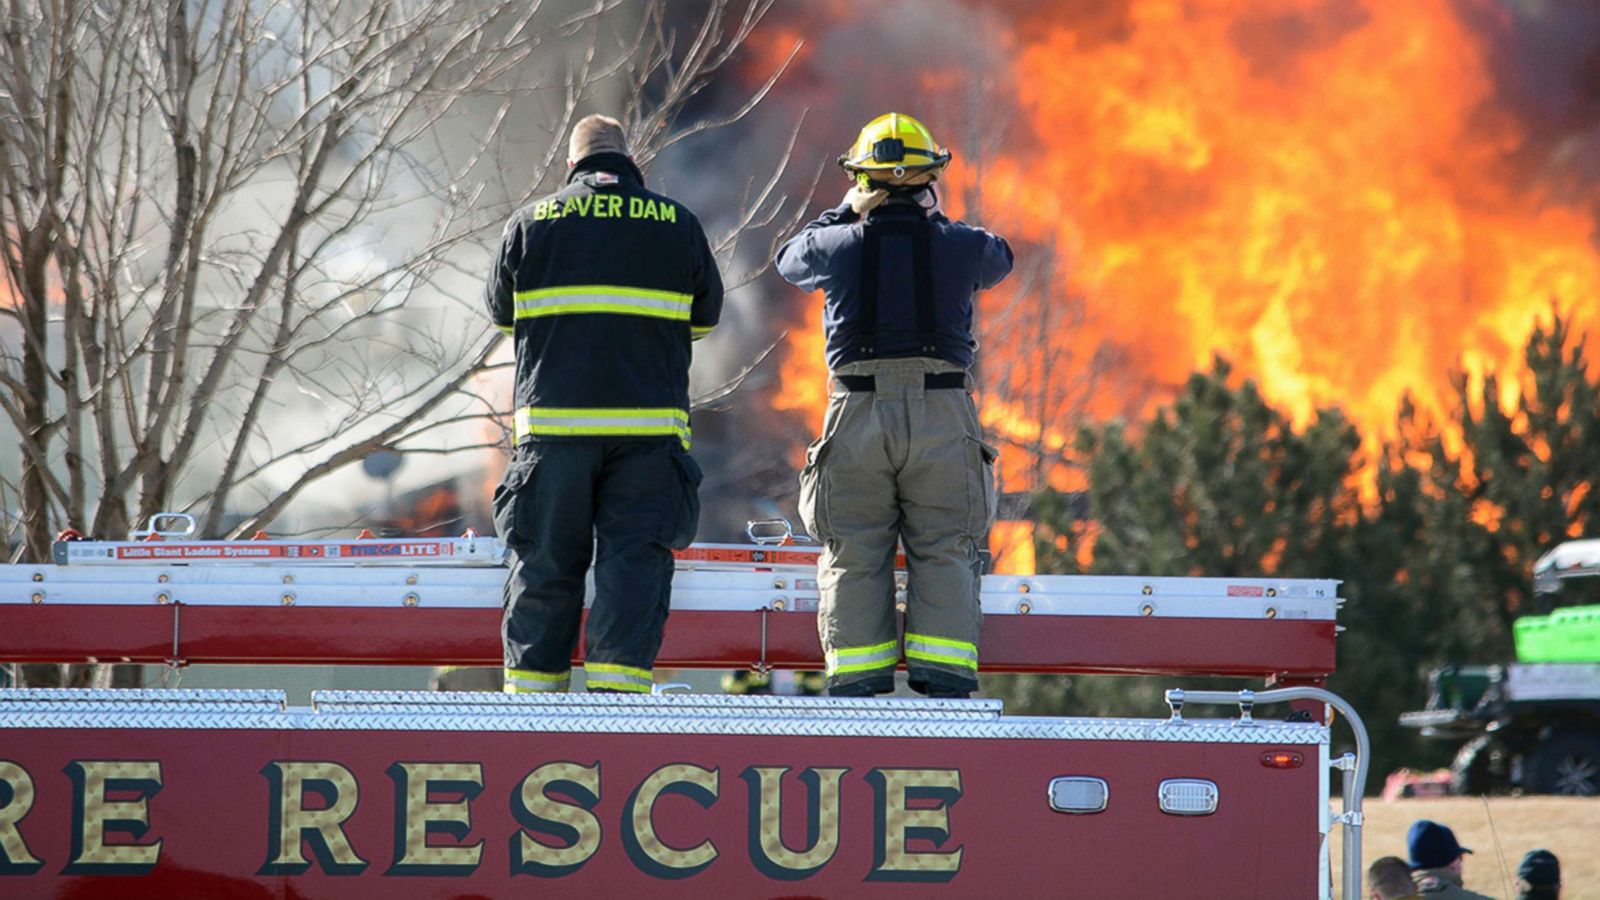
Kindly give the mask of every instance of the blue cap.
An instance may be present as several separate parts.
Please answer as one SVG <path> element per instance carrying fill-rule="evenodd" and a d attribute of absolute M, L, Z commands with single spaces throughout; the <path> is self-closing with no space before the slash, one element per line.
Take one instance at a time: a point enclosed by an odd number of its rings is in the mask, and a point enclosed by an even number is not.
<path fill-rule="evenodd" d="M 1433 821 L 1424 819 L 1416 821 L 1409 829 L 1407 839 L 1410 868 L 1415 869 L 1429 869 L 1447 866 L 1471 850 L 1460 846 L 1453 832 L 1449 827 Z"/>
<path fill-rule="evenodd" d="M 1561 883 L 1559 861 L 1553 853 L 1544 849 L 1535 849 L 1527 853 L 1523 858 L 1517 870 L 1518 878 L 1531 886 L 1556 886 Z"/>

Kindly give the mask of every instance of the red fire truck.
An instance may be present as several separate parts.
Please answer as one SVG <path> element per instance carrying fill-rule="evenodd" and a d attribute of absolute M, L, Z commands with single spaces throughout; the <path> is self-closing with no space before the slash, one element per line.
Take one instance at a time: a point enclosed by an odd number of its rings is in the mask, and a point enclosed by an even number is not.
<path fill-rule="evenodd" d="M 998 701 L 749 697 L 670 691 L 643 696 L 320 691 L 302 708 L 277 691 L 0 689 L 0 897 L 705 897 L 857 897 L 1332 898 L 1327 839 L 1335 824 L 1344 828 L 1342 897 L 1361 898 L 1360 835 L 1367 739 L 1354 709 L 1319 686 L 1334 666 L 1338 582 L 1284 579 L 1003 576 L 984 577 L 984 667 L 990 671 L 1265 677 L 1266 690 L 1167 692 L 1168 718 L 1058 718 L 1006 715 Z M 177 528 L 163 540 L 60 542 L 53 564 L 0 566 L 0 662 L 405 664 L 497 666 L 503 548 L 492 538 L 197 542 Z M 680 556 L 671 619 L 657 668 L 817 668 L 815 553 L 800 545 L 698 545 Z M 1358 753 L 1331 758 L 1329 706 L 1353 729 Z M 1255 717 L 1255 706 L 1291 700 L 1313 712 L 1286 720 Z M 1343 771 L 1344 813 L 1330 812 L 1330 770 Z M 1195 707 L 1222 708 L 1220 718 L 1195 717 Z"/>

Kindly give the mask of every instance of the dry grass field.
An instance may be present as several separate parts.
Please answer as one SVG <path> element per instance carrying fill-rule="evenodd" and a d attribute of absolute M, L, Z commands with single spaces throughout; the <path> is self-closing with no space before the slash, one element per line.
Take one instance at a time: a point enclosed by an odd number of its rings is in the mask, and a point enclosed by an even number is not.
<path fill-rule="evenodd" d="M 1450 826 L 1462 844 L 1475 852 L 1467 858 L 1465 875 L 1468 888 L 1495 897 L 1512 898 L 1516 864 L 1527 850 L 1543 846 L 1560 858 L 1564 885 L 1563 900 L 1600 900 L 1600 798 L 1495 797 L 1480 798 L 1414 799 L 1386 802 L 1369 799 L 1364 808 L 1363 856 L 1366 864 L 1383 855 L 1405 856 L 1405 833 L 1413 821 L 1426 817 Z M 1332 842 L 1331 853 L 1337 885 L 1342 850 L 1337 829 Z M 1500 853 L 1505 857 L 1505 881 L 1501 880 Z"/>

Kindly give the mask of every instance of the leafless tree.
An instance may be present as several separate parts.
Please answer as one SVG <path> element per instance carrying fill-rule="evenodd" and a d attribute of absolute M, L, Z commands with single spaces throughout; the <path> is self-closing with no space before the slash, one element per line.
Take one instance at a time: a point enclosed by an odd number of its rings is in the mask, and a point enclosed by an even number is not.
<path fill-rule="evenodd" d="M 41 560 L 60 526 L 117 538 L 156 511 L 195 512 L 206 536 L 247 533 L 270 522 L 319 481 L 378 450 L 441 452 L 494 444 L 503 415 L 483 385 L 505 356 L 477 301 L 490 247 L 508 213 L 564 177 L 565 136 L 576 117 L 592 108 L 621 113 L 642 165 L 679 140 L 739 120 L 766 96 L 786 62 L 723 119 L 689 122 L 684 110 L 725 69 L 774 0 L 704 0 L 688 28 L 680 4 L 611 0 L 0 0 L 0 249 L 0 408 L 18 435 L 17 468 L 0 467 L 0 507 L 15 504 L 23 552 Z M 772 220 L 786 204 L 773 190 L 785 157 L 769 183 L 749 190 L 743 208 L 721 211 L 734 225 L 717 243 L 730 258 L 739 235 Z"/>

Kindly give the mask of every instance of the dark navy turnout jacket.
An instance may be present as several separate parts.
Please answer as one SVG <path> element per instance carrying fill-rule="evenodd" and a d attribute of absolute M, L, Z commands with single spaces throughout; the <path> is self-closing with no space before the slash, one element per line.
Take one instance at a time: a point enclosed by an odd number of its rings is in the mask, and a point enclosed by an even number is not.
<path fill-rule="evenodd" d="M 974 295 L 1000 282 L 1011 271 L 1014 253 L 1003 238 L 906 201 L 890 201 L 870 211 L 866 222 L 846 204 L 827 211 L 779 248 L 775 263 L 781 276 L 803 290 L 825 292 L 824 323 L 827 363 L 831 369 L 863 359 L 926 356 L 970 368 L 977 346 L 972 331 Z M 918 296 L 926 293 L 932 308 L 919 309 Z"/>
<path fill-rule="evenodd" d="M 706 237 L 696 217 L 681 204 L 646 189 L 637 166 L 621 154 L 599 153 L 578 162 L 565 188 L 520 210 L 507 225 L 486 290 L 486 302 L 494 323 L 515 338 L 517 439 L 678 437 L 687 446 L 691 340 L 705 336 L 719 320 L 724 288 Z"/>

